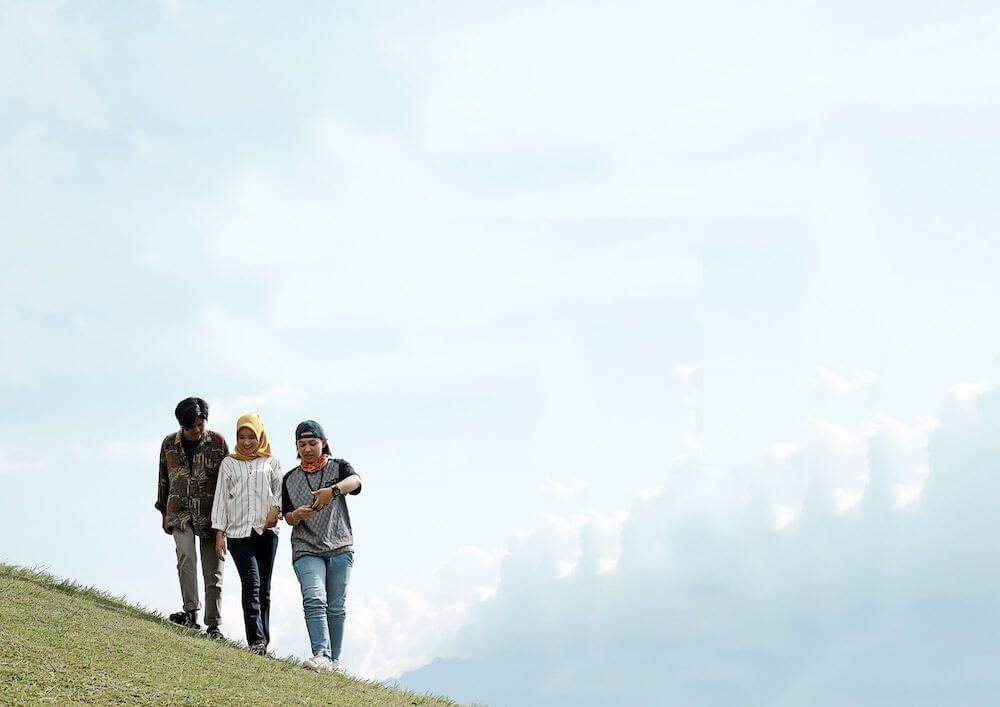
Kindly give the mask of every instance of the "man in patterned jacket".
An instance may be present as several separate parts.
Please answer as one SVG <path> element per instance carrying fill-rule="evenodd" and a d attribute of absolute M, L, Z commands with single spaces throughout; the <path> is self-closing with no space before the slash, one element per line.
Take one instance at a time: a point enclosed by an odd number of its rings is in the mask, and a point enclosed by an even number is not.
<path fill-rule="evenodd" d="M 211 524 L 211 514 L 220 464 L 228 454 L 228 446 L 221 434 L 205 429 L 209 405 L 201 398 L 191 397 L 183 400 L 176 406 L 175 415 L 182 429 L 166 436 L 160 446 L 158 492 L 155 507 L 162 513 L 162 529 L 173 536 L 176 546 L 177 568 L 183 603 L 182 610 L 168 616 L 172 622 L 198 629 L 197 612 L 201 607 L 198 590 L 196 545 L 200 545 L 200 558 L 205 590 L 205 620 L 208 636 L 221 639 L 221 602 L 224 561 L 218 559 L 215 550 L 215 533 Z"/>

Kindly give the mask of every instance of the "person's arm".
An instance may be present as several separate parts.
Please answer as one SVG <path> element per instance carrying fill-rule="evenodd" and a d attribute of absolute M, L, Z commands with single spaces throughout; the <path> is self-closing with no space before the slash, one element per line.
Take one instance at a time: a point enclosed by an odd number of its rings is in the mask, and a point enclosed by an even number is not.
<path fill-rule="evenodd" d="M 331 504 L 335 498 L 349 494 L 361 494 L 361 478 L 350 463 L 337 458 L 337 480 L 328 486 L 317 491 L 313 491 L 313 495 L 316 499 L 312 506 L 316 510 L 320 510 Z"/>
<path fill-rule="evenodd" d="M 220 465 L 219 475 L 211 513 L 211 523 L 213 528 L 223 533 L 228 526 L 228 506 L 227 502 L 228 498 L 229 474 L 230 464 L 227 464 L 229 457 L 223 459 Z"/>
<path fill-rule="evenodd" d="M 293 527 L 297 525 L 301 522 L 309 519 L 316 515 L 317 511 L 312 506 L 300 506 L 292 511 L 284 514 L 286 522 Z"/>
<path fill-rule="evenodd" d="M 166 509 L 169 496 L 170 481 L 166 462 L 165 441 L 161 446 L 159 458 L 157 497 L 154 507 L 161 512 L 161 526 L 164 531 L 169 534 L 166 521 Z"/>
<path fill-rule="evenodd" d="M 360 492 L 362 484 L 360 476 L 355 473 L 353 473 L 335 486 L 339 488 L 342 495 L 356 495 Z"/>
<path fill-rule="evenodd" d="M 350 464 L 343 460 L 338 460 L 338 480 L 329 486 L 313 492 L 315 499 L 312 509 L 319 510 L 330 504 L 336 497 L 349 494 L 357 495 L 361 488 L 361 480 Z"/>
<path fill-rule="evenodd" d="M 270 457 L 270 507 L 264 525 L 264 529 L 274 528 L 278 522 L 283 501 L 281 497 L 282 481 L 282 477 L 280 464 L 276 458 Z"/>
<path fill-rule="evenodd" d="M 357 480 L 357 485 L 349 484 L 350 488 L 341 485 L 341 489 L 344 494 L 357 495 L 361 493 L 361 481 L 359 476 L 350 463 L 345 460 L 338 460 L 339 464 L 338 471 L 338 484 L 348 479 L 348 477 L 354 476 Z"/>
<path fill-rule="evenodd" d="M 287 523 L 293 526 L 297 524 L 297 521 L 293 523 L 293 513 L 295 508 L 288 492 L 287 481 L 291 471 L 282 478 L 282 492 L 281 511 Z"/>
<path fill-rule="evenodd" d="M 220 465 L 219 476 L 216 488 L 211 515 L 212 527 L 216 530 L 215 545 L 215 551 L 217 558 L 222 562 L 225 558 L 227 547 L 225 531 L 228 525 L 228 488 L 229 482 L 227 473 L 230 465 L 226 464 L 229 457 L 225 457 Z"/>
<path fill-rule="evenodd" d="M 338 482 L 328 487 L 323 488 L 313 492 L 315 500 L 312 508 L 316 510 L 320 510 L 332 503 L 335 498 L 360 491 L 361 483 L 360 477 L 356 474 L 353 474 L 343 481 Z"/>

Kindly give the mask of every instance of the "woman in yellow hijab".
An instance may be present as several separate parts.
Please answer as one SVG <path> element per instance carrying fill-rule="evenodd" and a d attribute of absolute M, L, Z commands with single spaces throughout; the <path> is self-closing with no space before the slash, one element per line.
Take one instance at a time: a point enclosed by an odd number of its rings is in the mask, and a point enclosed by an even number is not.
<path fill-rule="evenodd" d="M 278 544 L 277 523 L 280 514 L 282 474 L 280 464 L 272 454 L 268 437 L 258 412 L 248 412 L 237 420 L 235 451 L 224 459 L 220 467 L 212 514 L 212 526 L 216 531 L 216 553 L 220 560 L 224 559 L 228 547 L 238 570 L 242 585 L 242 600 L 247 644 L 254 653 L 265 654 L 269 640 L 269 617 L 271 576 Z"/>

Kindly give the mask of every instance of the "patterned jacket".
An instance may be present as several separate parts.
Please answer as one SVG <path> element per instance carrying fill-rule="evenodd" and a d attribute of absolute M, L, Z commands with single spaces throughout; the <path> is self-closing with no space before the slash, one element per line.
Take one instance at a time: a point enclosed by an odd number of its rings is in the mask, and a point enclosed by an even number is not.
<path fill-rule="evenodd" d="M 215 532 L 212 528 L 211 515 L 220 464 L 229 452 L 226 440 L 217 432 L 206 430 L 195 450 L 190 470 L 182 442 L 182 435 L 180 431 L 166 436 L 161 444 L 156 508 L 166 515 L 166 526 L 169 531 L 182 527 L 190 520 L 196 533 L 201 537 L 212 538 Z"/>

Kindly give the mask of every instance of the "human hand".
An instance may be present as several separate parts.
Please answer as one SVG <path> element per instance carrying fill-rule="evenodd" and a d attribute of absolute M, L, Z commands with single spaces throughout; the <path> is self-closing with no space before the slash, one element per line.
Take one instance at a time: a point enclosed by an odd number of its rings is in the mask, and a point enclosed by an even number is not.
<path fill-rule="evenodd" d="M 333 498 L 333 488 L 322 488 L 312 492 L 315 500 L 311 507 L 312 508 L 317 511 L 321 510 L 331 503 Z"/>
<path fill-rule="evenodd" d="M 299 506 L 294 512 L 296 515 L 296 521 L 298 522 L 309 519 L 316 515 L 317 511 L 311 506 Z"/>
<path fill-rule="evenodd" d="M 276 507 L 272 507 L 269 512 L 265 520 L 263 527 L 264 529 L 268 529 L 273 528 L 277 525 L 279 514 L 279 509 Z"/>
<path fill-rule="evenodd" d="M 221 532 L 217 532 L 216 537 L 215 550 L 218 561 L 224 561 L 227 549 L 227 543 L 225 535 Z"/>

